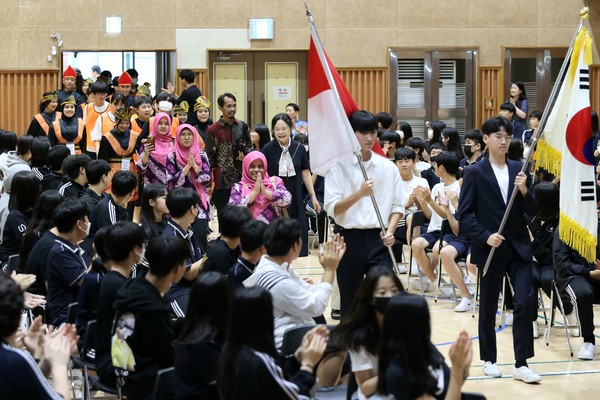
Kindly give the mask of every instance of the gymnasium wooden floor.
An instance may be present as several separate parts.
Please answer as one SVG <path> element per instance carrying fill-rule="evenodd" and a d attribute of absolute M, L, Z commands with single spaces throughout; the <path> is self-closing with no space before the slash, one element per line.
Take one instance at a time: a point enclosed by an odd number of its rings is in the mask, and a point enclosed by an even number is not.
<path fill-rule="evenodd" d="M 444 355 L 450 366 L 450 361 L 447 355 L 450 346 L 456 339 L 460 330 L 465 329 L 473 340 L 474 356 L 469 378 L 463 387 L 463 391 L 483 393 L 488 399 L 514 400 L 527 398 L 532 399 L 575 399 L 598 398 L 600 377 L 600 349 L 596 349 L 596 359 L 592 361 L 582 361 L 577 359 L 577 353 L 582 342 L 582 338 L 572 338 L 574 357 L 571 359 L 564 329 L 552 328 L 549 347 L 545 345 L 544 334 L 545 324 L 542 312 L 538 317 L 538 322 L 540 337 L 535 340 L 535 357 L 528 361 L 531 368 L 542 376 L 542 383 L 531 385 L 512 379 L 512 369 L 514 362 L 514 355 L 512 345 L 512 326 L 497 327 L 498 363 L 503 373 L 503 378 L 489 378 L 484 375 L 482 369 L 483 362 L 479 361 L 479 353 L 477 333 L 477 310 L 473 319 L 470 313 L 455 313 L 453 309 L 455 304 L 453 300 L 441 298 L 436 303 L 432 294 L 427 296 L 432 318 L 432 341 Z M 307 276 L 317 280 L 323 273 L 314 249 L 308 257 L 298 259 L 293 265 L 300 276 Z M 600 305 L 595 311 L 595 322 L 600 325 Z M 330 323 L 337 323 L 330 319 L 330 309 L 325 314 Z M 400 274 L 400 279 L 405 286 L 407 277 Z M 557 322 L 562 322 L 562 317 L 557 312 Z M 596 337 L 600 339 L 600 330 L 596 330 Z M 544 298 L 547 307 L 551 300 Z"/>

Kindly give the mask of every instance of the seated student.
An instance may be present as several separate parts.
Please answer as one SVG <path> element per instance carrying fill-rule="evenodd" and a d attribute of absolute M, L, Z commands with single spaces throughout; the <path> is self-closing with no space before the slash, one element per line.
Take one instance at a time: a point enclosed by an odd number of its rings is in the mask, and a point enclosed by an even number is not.
<path fill-rule="evenodd" d="M 405 146 L 413 150 L 416 154 L 417 160 L 415 166 L 416 169 L 419 174 L 423 171 L 432 167 L 428 162 L 424 162 L 425 144 L 421 138 L 415 137 L 410 137 L 406 142 Z"/>
<path fill-rule="evenodd" d="M 243 207 L 226 205 L 218 212 L 218 217 L 220 236 L 211 242 L 206 252 L 206 259 L 202 268 L 203 272 L 216 271 L 226 275 L 231 266 L 235 263 L 240 254 L 240 250 L 239 246 L 240 242 L 240 229 L 245 222 L 252 219 L 252 215 L 247 207 Z"/>
<path fill-rule="evenodd" d="M 85 193 L 85 189 L 88 183 L 85 171 L 85 167 L 91 159 L 87 154 L 76 154 L 68 157 L 64 160 L 62 168 L 64 173 L 68 176 L 69 181 L 62 185 L 58 190 L 61 194 L 68 198 L 80 198 Z"/>
<path fill-rule="evenodd" d="M 12 180 L 10 196 L 8 206 L 9 211 L 2 233 L 2 263 L 6 263 L 11 255 L 18 255 L 26 229 L 32 216 L 33 210 L 39 195 L 39 181 L 31 171 L 22 171 L 15 174 Z"/>
<path fill-rule="evenodd" d="M 417 260 L 418 264 L 425 274 L 421 280 L 415 280 L 410 283 L 410 288 L 414 290 L 422 290 L 426 292 L 434 291 L 436 278 L 435 267 L 438 262 L 439 240 L 441 240 L 442 220 L 448 218 L 454 234 L 458 234 L 458 225 L 453 215 L 456 211 L 456 207 L 449 200 L 459 195 L 460 187 L 456 175 L 458 168 L 458 158 L 455 153 L 445 152 L 436 156 L 436 160 L 434 163 L 435 173 L 443 182 L 436 184 L 430 193 L 426 188 L 417 188 L 417 198 L 422 205 L 424 216 L 430 220 L 427 232 L 414 239 L 412 243 L 413 256 Z M 427 248 L 432 248 L 431 259 L 426 252 Z"/>
<path fill-rule="evenodd" d="M 386 155 L 388 159 L 393 161 L 395 152 L 399 149 L 401 144 L 401 140 L 400 136 L 397 132 L 393 131 L 385 130 L 387 131 L 383 132 L 380 138 L 380 142 L 382 143 L 382 148 Z"/>
<path fill-rule="evenodd" d="M 38 180 L 41 182 L 46 175 L 50 173 L 50 171 L 47 166 L 48 162 L 48 153 L 51 147 L 50 141 L 44 136 L 40 136 L 42 137 L 37 137 L 32 141 L 30 149 L 31 149 L 31 157 L 29 161 L 30 166 L 32 171 Z"/>
<path fill-rule="evenodd" d="M 416 157 L 416 153 L 411 149 L 407 147 L 403 147 L 395 151 L 395 163 L 401 175 L 403 186 L 403 199 L 405 199 L 404 207 L 405 211 L 402 218 L 399 223 L 394 235 L 396 239 L 403 243 L 408 243 L 407 228 L 407 217 L 421 209 L 421 205 L 417 202 L 416 190 L 418 186 L 426 189 L 429 187 L 428 183 L 425 179 L 415 175 L 414 172 Z M 394 248 L 397 261 L 401 258 L 402 244 Z M 400 274 L 407 272 L 407 268 L 398 264 Z"/>
<path fill-rule="evenodd" d="M 191 285 L 198 275 L 202 267 L 202 261 L 203 249 L 198 237 L 194 233 L 191 228 L 191 225 L 196 218 L 199 212 L 198 207 L 199 197 L 197 191 L 187 188 L 178 188 L 168 193 L 166 200 L 166 205 L 169 211 L 170 215 L 161 236 L 165 237 L 170 237 L 174 236 L 184 239 L 187 243 L 185 270 L 182 279 L 173 284 L 166 296 L 170 303 L 174 313 L 177 317 L 181 318 L 185 317 Z"/>
<path fill-rule="evenodd" d="M 145 249 L 143 229 L 138 225 L 129 221 L 121 221 L 108 227 L 101 243 L 95 239 L 96 252 L 101 258 L 105 265 L 109 270 L 106 274 L 100 287 L 99 298 L 97 310 L 97 322 L 94 340 L 95 344 L 95 359 L 96 371 L 102 383 L 112 387 L 116 387 L 116 377 L 111 358 L 111 332 L 115 311 L 113 304 L 117 293 L 130 277 L 133 265 L 139 262 L 144 256 Z"/>
<path fill-rule="evenodd" d="M 16 150 L 10 151 L 8 153 L 6 163 L 7 171 L 11 167 L 18 164 L 22 164 L 28 166 L 28 163 L 31 158 L 31 150 L 30 148 L 33 141 L 34 137 L 26 135 L 18 136 L 16 143 Z M 6 172 L 3 173 L 6 175 Z"/>
<path fill-rule="evenodd" d="M 77 340 L 74 329 L 70 328 L 63 330 L 59 335 L 46 335 L 43 340 L 45 349 L 52 349 L 45 352 L 38 347 L 40 342 L 36 340 L 23 341 L 19 331 L 24 303 L 23 291 L 16 282 L 3 274 L 0 275 L 0 376 L 2 376 L 1 391 L 3 399 L 53 399 L 57 400 L 70 398 L 71 393 L 67 376 L 67 370 L 70 360 L 70 353 Z M 46 380 L 40 367 L 52 375 L 53 386 Z M 43 354 L 39 367 L 31 354 Z M 36 326 L 41 329 L 41 321 L 37 320 Z M 30 353 L 23 351 L 25 347 Z"/>
<path fill-rule="evenodd" d="M 243 281 L 247 279 L 254 271 L 256 265 L 265 253 L 265 249 L 263 243 L 263 237 L 268 225 L 262 221 L 250 220 L 244 223 L 240 229 L 239 233 L 239 237 L 241 253 L 237 260 L 229 270 L 227 277 L 229 283 L 233 289 L 237 289 L 243 287 Z"/>
<path fill-rule="evenodd" d="M 226 342 L 222 357 L 222 366 L 218 380 L 221 398 L 225 400 L 284 399 L 309 399 L 309 392 L 315 384 L 314 369 L 326 350 L 328 331 L 324 326 L 316 326 L 304 336 L 300 346 L 288 361 L 288 368 L 284 369 L 276 350 L 273 335 L 273 324 L 274 298 L 267 289 L 260 287 L 237 291 L 233 304 Z"/>
<path fill-rule="evenodd" d="M 465 330 L 460 333 L 456 343 L 451 346 L 449 354 L 452 361 L 452 370 L 447 366 L 442 355 L 431 342 L 431 328 L 430 315 L 426 300 L 419 295 L 401 294 L 391 298 L 385 310 L 381 340 L 382 345 L 379 349 L 379 376 L 376 391 L 381 395 L 391 394 L 397 399 L 434 399 L 457 400 L 461 399 L 461 389 L 469 372 L 473 354 L 472 345 Z M 417 336 L 421 340 L 414 340 Z"/>
<path fill-rule="evenodd" d="M 52 218 L 58 232 L 54 245 L 48 254 L 47 264 L 48 290 L 48 307 L 50 320 L 48 322 L 53 325 L 58 326 L 66 320 L 67 309 L 69 304 L 77 301 L 79 289 L 90 262 L 85 255 L 81 255 L 83 250 L 77 244 L 87 237 L 91 225 L 88 218 L 88 211 L 86 205 L 78 199 L 70 199 L 59 205 L 55 210 Z"/>
<path fill-rule="evenodd" d="M 378 128 L 382 128 L 386 130 L 390 130 L 392 126 L 393 122 L 393 118 L 389 113 L 385 112 L 380 112 L 375 115 L 378 123 Z"/>
<path fill-rule="evenodd" d="M 211 272 L 199 276 L 191 288 L 188 311 L 179 336 L 175 342 L 175 385 L 176 399 L 191 399 L 216 400 L 220 399 L 218 391 L 218 377 L 221 354 L 227 333 L 227 324 L 229 320 L 232 300 L 232 291 L 225 278 L 221 273 Z"/>
<path fill-rule="evenodd" d="M 513 131 L 512 138 L 520 140 L 522 143 L 526 143 L 531 137 L 524 137 L 525 127 L 521 123 L 517 121 L 513 121 L 513 117 L 516 112 L 516 109 L 514 105 L 509 103 L 503 103 L 500 107 L 500 111 L 498 116 L 512 122 L 513 126 Z"/>
<path fill-rule="evenodd" d="M 29 166 L 21 164 L 13 166 L 7 170 L 6 174 L 2 183 L 4 192 L 0 197 L 0 243 L 3 236 L 3 232 L 9 212 L 9 206 L 10 194 L 12 190 L 12 185 L 14 177 L 18 173 L 27 172 L 31 172 Z"/>
<path fill-rule="evenodd" d="M 173 341 L 175 334 L 169 311 L 169 305 L 163 295 L 169 291 L 172 284 L 181 280 L 185 271 L 186 260 L 189 250 L 185 241 L 179 237 L 154 237 L 148 244 L 145 254 L 150 269 L 144 278 L 136 278 L 125 283 L 117 293 L 114 303 L 115 315 L 115 322 L 112 333 L 111 352 L 113 367 L 129 371 L 125 381 L 124 392 L 130 400 L 150 399 L 152 394 L 157 373 L 160 369 L 174 366 L 174 352 Z"/>
<path fill-rule="evenodd" d="M 127 205 L 137 188 L 137 178 L 131 171 L 118 171 L 113 176 L 111 180 L 111 194 L 104 197 L 92 210 L 90 218 L 92 224 L 91 231 L 92 236 L 99 228 L 109 225 L 114 224 L 119 221 L 131 219 L 127 210 Z"/>
<path fill-rule="evenodd" d="M 24 268 L 25 273 L 30 274 L 34 274 L 36 277 L 36 281 L 28 290 L 29 292 L 40 295 L 47 296 L 47 272 L 48 254 L 54 245 L 59 233 L 51 217 L 51 227 L 41 237 L 32 248 L 26 260 Z"/>
<path fill-rule="evenodd" d="M 48 153 L 48 165 L 51 171 L 43 177 L 40 187 L 42 192 L 49 190 L 58 190 L 65 182 L 65 176 L 62 169 L 63 163 L 66 158 L 70 156 L 70 151 L 65 145 L 58 145 L 51 148 Z"/>
<path fill-rule="evenodd" d="M 556 270 L 556 283 L 562 299 L 565 313 L 570 325 L 575 325 L 579 321 L 583 343 L 578 353 L 578 358 L 584 360 L 593 360 L 595 348 L 594 321 L 594 314 L 593 305 L 600 301 L 600 250 L 600 242 L 598 242 L 596 253 L 596 263 L 590 263 L 575 250 L 561 240 L 559 234 L 559 228 L 554 230 L 553 247 L 554 266 Z M 598 222 L 598 231 L 600 234 L 600 216 Z"/>
<path fill-rule="evenodd" d="M 485 146 L 483 140 L 483 136 L 482 132 L 477 129 L 472 129 L 467 131 L 465 135 L 465 139 L 464 150 L 465 158 L 460 160 L 459 167 L 461 170 L 480 161 L 484 157 L 483 150 Z"/>
<path fill-rule="evenodd" d="M 436 175 L 434 166 L 433 165 L 435 161 L 436 156 L 442 152 L 446 151 L 444 145 L 438 142 L 439 143 L 432 143 L 429 150 L 430 152 L 430 157 L 431 167 L 425 170 L 421 171 L 421 177 L 427 180 L 430 188 L 433 188 L 436 184 L 440 183 L 440 178 Z"/>
<path fill-rule="evenodd" d="M 391 297 L 404 291 L 403 287 L 396 274 L 384 267 L 375 267 L 368 271 L 357 292 L 349 312 L 332 333 L 334 340 L 348 349 L 352 366 L 358 386 L 358 400 L 364 400 L 375 394 L 377 388 L 378 374 L 378 360 L 377 351 L 379 346 L 385 308 Z"/>
<path fill-rule="evenodd" d="M 155 184 L 151 184 L 144 187 L 141 196 L 141 203 L 140 224 L 144 230 L 147 242 L 154 237 L 161 235 L 166 225 L 165 215 L 169 213 L 166 203 L 167 191 L 165 185 Z"/>
<path fill-rule="evenodd" d="M 86 166 L 86 175 L 89 185 L 85 190 L 84 194 L 81 197 L 81 199 L 88 207 L 90 214 L 93 209 L 105 196 L 104 191 L 110 186 L 110 173 L 111 169 L 110 165 L 107 161 L 99 159 L 100 160 L 91 160 Z"/>
<path fill-rule="evenodd" d="M 529 117 L 529 123 L 530 129 L 525 130 L 522 136 L 528 140 L 523 142 L 524 148 L 524 154 L 526 158 L 531 147 L 532 138 L 536 136 L 538 131 L 539 125 L 543 115 L 541 111 L 532 111 Z M 597 137 L 595 134 L 593 143 L 592 148 L 596 149 L 596 145 L 593 144 L 597 142 Z M 597 132 L 597 128 L 595 131 L 593 128 L 593 132 Z M 593 117 L 592 119 L 592 126 L 593 124 Z M 593 152 L 596 153 L 596 151 Z"/>
<path fill-rule="evenodd" d="M 342 236 L 336 235 L 324 245 L 324 252 L 319 254 L 319 261 L 324 269 L 321 281 L 315 285 L 311 285 L 298 276 L 290 264 L 298 258 L 301 244 L 299 223 L 294 219 L 278 219 L 269 225 L 264 235 L 264 245 L 268 254 L 261 258 L 252 275 L 242 283 L 247 287 L 260 286 L 267 288 L 273 297 L 275 328 L 275 344 L 277 349 L 281 348 L 284 334 L 287 329 L 307 324 L 314 324 L 313 318 L 321 315 L 328 304 L 336 271 L 340 261 L 346 249 Z"/>

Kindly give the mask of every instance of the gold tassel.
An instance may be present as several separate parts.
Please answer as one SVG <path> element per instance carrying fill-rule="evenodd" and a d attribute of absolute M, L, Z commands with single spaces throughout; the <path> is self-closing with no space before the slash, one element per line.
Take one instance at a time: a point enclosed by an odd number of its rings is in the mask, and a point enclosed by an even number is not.
<path fill-rule="evenodd" d="M 550 146 L 542 137 L 536 146 L 536 150 L 534 154 L 535 166 L 536 170 L 543 168 L 554 175 L 559 176 L 561 171 L 561 166 L 562 156 L 561 152 Z"/>
<path fill-rule="evenodd" d="M 597 239 L 594 234 L 591 233 L 584 228 L 575 221 L 561 211 L 560 215 L 559 226 L 559 231 L 560 239 L 571 248 L 575 250 L 590 263 L 594 263 L 596 260 L 596 251 Z"/>

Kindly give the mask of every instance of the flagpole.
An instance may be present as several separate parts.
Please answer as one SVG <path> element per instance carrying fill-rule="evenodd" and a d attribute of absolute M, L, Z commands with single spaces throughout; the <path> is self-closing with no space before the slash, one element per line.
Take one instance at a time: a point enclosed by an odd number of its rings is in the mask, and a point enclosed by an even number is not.
<path fill-rule="evenodd" d="M 370 197 L 383 235 L 385 235 L 387 231 L 377 203 L 374 194 L 371 194 Z M 310 28 L 312 32 L 318 39 L 319 45 L 321 42 L 318 33 L 314 24 L 314 20 L 305 0 L 304 3 L 306 11 L 306 15 L 308 19 Z M 332 75 L 330 69 L 328 68 L 323 68 L 332 91 L 334 93 L 335 97 L 339 99 L 339 94 Z M 357 159 L 364 179 L 366 182 L 369 178 L 362 161 L 362 156 L 360 152 L 356 152 L 355 155 Z M 394 272 L 398 274 L 398 268 L 395 256 L 391 246 L 386 246 L 390 255 Z M 320 45 L 315 47 L 322 60 L 326 60 L 323 50 Z M 341 107 L 341 101 L 339 103 Z"/>
<path fill-rule="evenodd" d="M 565 74 L 569 65 L 569 61 L 573 51 L 573 47 L 577 37 L 583 26 L 584 20 L 588 18 L 589 14 L 589 7 L 584 7 L 580 12 L 580 20 L 577 28 L 562 65 L 548 100 L 543 111 L 542 118 L 539 124 L 537 132 L 533 137 L 529 152 L 522 166 L 521 172 L 525 172 L 528 168 L 530 162 L 535 150 L 538 140 L 542 134 L 553 102 L 558 94 L 559 90 L 559 82 L 564 81 Z M 518 191 L 515 187 L 512 192 L 505 212 L 497 233 L 501 235 L 504 229 L 510 212 Z M 487 273 L 496 248 L 492 246 L 483 270 L 483 277 Z"/>

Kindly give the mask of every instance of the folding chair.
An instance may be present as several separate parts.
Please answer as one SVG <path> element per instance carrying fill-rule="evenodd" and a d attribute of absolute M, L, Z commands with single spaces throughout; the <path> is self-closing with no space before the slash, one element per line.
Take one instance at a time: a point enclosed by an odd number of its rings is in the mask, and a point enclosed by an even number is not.
<path fill-rule="evenodd" d="M 170 368 L 165 368 L 158 371 L 155 382 L 152 398 L 154 400 L 169 400 L 175 398 L 174 385 L 174 367 L 168 367 Z"/>
<path fill-rule="evenodd" d="M 76 320 L 78 308 L 78 302 L 73 302 L 68 305 L 66 317 L 66 323 L 75 324 Z M 77 398 L 76 393 L 75 387 L 75 383 L 73 371 L 74 370 L 73 365 L 74 367 L 73 356 L 69 363 L 69 373 L 73 398 Z"/>
<path fill-rule="evenodd" d="M 410 281 L 411 272 L 412 266 L 413 253 L 412 248 L 412 231 L 416 228 L 425 225 L 427 221 L 422 211 L 418 211 L 412 214 L 412 220 L 410 230 L 407 226 L 407 244 L 410 250 L 409 255 L 407 276 L 406 287 L 408 289 Z M 418 266 L 417 270 L 418 274 L 418 279 L 421 280 L 423 276 L 422 270 Z M 425 293 L 421 285 L 419 285 L 422 297 L 424 297 Z"/>
<path fill-rule="evenodd" d="M 554 305 L 554 297 L 556 296 L 557 303 L 559 307 L 560 312 L 563 318 L 563 327 L 555 326 L 555 307 L 552 307 L 550 322 L 549 326 L 546 327 L 545 332 L 545 341 L 547 346 L 549 346 L 550 334 L 552 328 L 564 329 L 567 339 L 568 346 L 569 348 L 570 356 L 573 357 L 573 351 L 571 343 L 571 336 L 570 329 L 577 328 L 575 329 L 580 329 L 579 322 L 575 325 L 570 325 L 565 313 L 564 309 L 564 305 L 557 285 L 555 280 L 552 280 L 551 304 Z M 573 306 L 573 310 L 578 314 L 577 304 L 575 303 Z"/>

